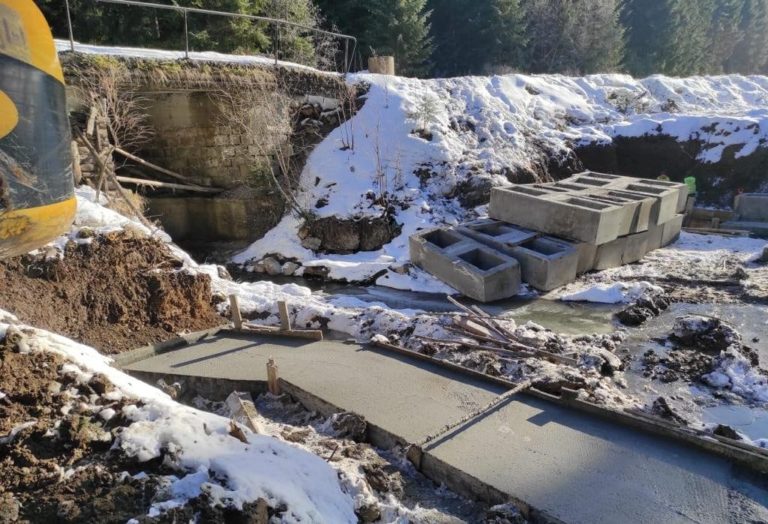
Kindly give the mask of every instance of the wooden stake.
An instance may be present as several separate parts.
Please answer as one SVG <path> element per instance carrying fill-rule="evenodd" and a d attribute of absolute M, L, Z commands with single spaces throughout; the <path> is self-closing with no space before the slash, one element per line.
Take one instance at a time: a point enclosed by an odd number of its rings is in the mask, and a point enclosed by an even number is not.
<path fill-rule="evenodd" d="M 243 327 L 243 323 L 239 303 L 239 297 L 235 294 L 230 294 L 229 297 L 230 304 L 231 316 L 234 326 L 236 330 L 241 330 Z"/>
<path fill-rule="evenodd" d="M 280 395 L 280 388 L 278 380 L 278 367 L 273 358 L 271 356 L 267 363 L 267 370 L 268 390 L 271 394 L 276 395 Z"/>
<path fill-rule="evenodd" d="M 281 325 L 281 330 L 286 331 L 291 331 L 292 329 L 286 301 L 278 301 L 277 304 L 278 304 L 279 314 Z"/>

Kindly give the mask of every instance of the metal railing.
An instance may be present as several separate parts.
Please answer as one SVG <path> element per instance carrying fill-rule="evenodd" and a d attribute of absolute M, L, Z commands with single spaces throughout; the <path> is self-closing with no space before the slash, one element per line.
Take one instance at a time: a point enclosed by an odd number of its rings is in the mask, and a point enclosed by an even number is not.
<path fill-rule="evenodd" d="M 132 0 L 94 0 L 97 2 L 174 11 L 182 14 L 184 25 L 184 48 L 185 58 L 189 58 L 190 49 L 189 42 L 188 15 L 191 13 L 242 19 L 267 23 L 273 25 L 275 29 L 275 38 L 273 42 L 275 65 L 279 63 L 278 53 L 280 46 L 280 26 L 286 26 L 300 29 L 313 33 L 327 36 L 344 41 L 344 59 L 341 72 L 346 73 L 350 71 L 357 48 L 357 39 L 353 36 L 326 30 L 278 18 L 204 9 Z M 75 52 L 75 45 L 73 27 L 71 18 L 69 0 L 65 0 L 68 30 L 71 50 Z M 352 46 L 350 53 L 350 42 Z"/>

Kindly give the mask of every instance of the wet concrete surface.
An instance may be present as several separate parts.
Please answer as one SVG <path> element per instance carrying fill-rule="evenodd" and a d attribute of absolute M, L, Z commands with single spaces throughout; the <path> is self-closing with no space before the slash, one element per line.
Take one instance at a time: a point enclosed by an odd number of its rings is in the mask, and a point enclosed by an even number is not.
<path fill-rule="evenodd" d="M 627 522 L 768 522 L 768 486 L 765 479 L 743 471 L 723 458 L 694 449 L 689 446 L 530 397 L 517 396 L 431 443 L 424 450 L 448 465 L 565 522 L 604 523 Z M 470 380 L 466 377 L 434 366 L 357 345 L 329 341 L 311 342 L 220 333 L 192 346 L 155 356 L 128 366 L 127 371 L 265 381 L 267 358 L 276 358 L 281 378 L 341 409 L 358 412 L 372 423 L 412 443 L 490 402 L 503 388 Z"/>

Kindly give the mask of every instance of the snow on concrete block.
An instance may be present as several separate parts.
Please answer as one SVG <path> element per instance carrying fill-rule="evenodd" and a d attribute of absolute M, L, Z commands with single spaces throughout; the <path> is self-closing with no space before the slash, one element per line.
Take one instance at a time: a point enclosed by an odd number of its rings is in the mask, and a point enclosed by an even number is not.
<path fill-rule="evenodd" d="M 443 228 L 430 230 L 412 235 L 409 239 L 409 244 L 412 262 L 457 290 L 466 296 L 482 302 L 489 302 L 513 296 L 518 293 L 521 282 L 521 274 L 519 262 L 512 258 L 462 235 L 455 230 Z"/>

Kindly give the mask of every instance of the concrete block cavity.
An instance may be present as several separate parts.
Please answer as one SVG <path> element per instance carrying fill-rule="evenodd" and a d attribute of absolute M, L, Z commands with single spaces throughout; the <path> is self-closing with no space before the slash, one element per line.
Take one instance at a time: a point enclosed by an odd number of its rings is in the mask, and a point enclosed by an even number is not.
<path fill-rule="evenodd" d="M 624 221 L 624 214 L 628 212 L 623 206 L 591 200 L 579 195 L 561 195 L 553 196 L 544 190 L 522 186 L 492 188 L 489 212 L 491 218 L 561 237 L 600 245 L 618 237 L 621 225 Z"/>
<path fill-rule="evenodd" d="M 523 280 L 538 290 L 548 291 L 569 283 L 576 278 L 579 262 L 579 252 L 572 244 L 549 237 L 539 237 L 524 242 L 510 249 L 510 253 L 520 263 Z"/>
<path fill-rule="evenodd" d="M 664 223 L 675 217 L 679 203 L 679 191 L 675 189 L 671 189 L 647 184 L 644 181 L 639 180 L 635 183 L 626 184 L 625 190 L 640 195 L 653 197 L 657 200 L 651 211 L 650 222 L 658 224 Z"/>
<path fill-rule="evenodd" d="M 483 219 L 465 223 L 458 226 L 458 231 L 462 234 L 492 248 L 500 251 L 509 255 L 511 254 L 511 248 L 537 236 L 536 232 L 492 219 Z"/>
<path fill-rule="evenodd" d="M 489 302 L 513 296 L 518 293 L 521 282 L 520 265 L 517 260 L 467 237 L 462 236 L 459 232 L 453 229 L 442 228 L 430 230 L 412 235 L 409 240 L 410 253 L 412 262 L 454 288 L 466 296 L 482 302 Z"/>

